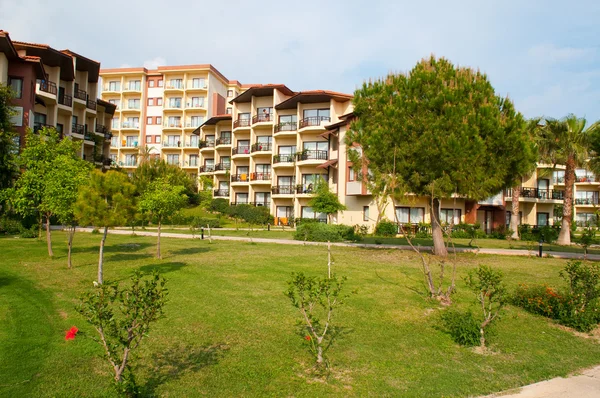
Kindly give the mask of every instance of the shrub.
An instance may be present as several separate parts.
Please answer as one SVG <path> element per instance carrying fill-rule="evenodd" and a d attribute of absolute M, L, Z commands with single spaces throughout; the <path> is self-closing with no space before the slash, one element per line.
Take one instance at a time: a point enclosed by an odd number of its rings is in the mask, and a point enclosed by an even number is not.
<path fill-rule="evenodd" d="M 20 233 L 20 237 L 23 238 L 37 238 L 38 236 L 38 228 L 34 226 L 27 228 L 21 227 Z"/>
<path fill-rule="evenodd" d="M 375 229 L 375 235 L 377 236 L 390 237 L 396 236 L 398 232 L 398 226 L 394 223 L 390 221 L 386 220 L 381 220 L 377 225 Z"/>
<path fill-rule="evenodd" d="M 219 219 L 205 218 L 197 216 L 194 216 L 189 225 L 195 228 L 202 228 L 207 227 L 207 225 L 211 228 L 219 228 L 221 227 Z"/>
<path fill-rule="evenodd" d="M 473 240 L 477 238 L 483 238 L 487 235 L 481 230 L 480 224 L 473 224 L 461 223 L 454 226 L 451 235 L 452 238 L 459 239 L 471 239 Z"/>
<path fill-rule="evenodd" d="M 322 242 L 338 242 L 346 240 L 354 241 L 358 239 L 354 231 L 354 227 L 343 225 L 333 225 L 321 223 L 301 223 L 296 229 L 294 233 L 294 239 L 296 240 Z"/>
<path fill-rule="evenodd" d="M 217 199 L 213 199 L 210 203 L 208 207 L 209 210 L 212 211 L 218 212 L 222 214 L 227 214 L 228 210 L 229 206 L 230 207 L 228 199 L 218 198 Z"/>
<path fill-rule="evenodd" d="M 513 295 L 512 299 L 512 303 L 532 313 L 555 319 L 557 319 L 562 305 L 563 299 L 556 290 L 546 285 L 537 285 L 531 286 L 520 284 Z"/>
<path fill-rule="evenodd" d="M 18 220 L 10 218 L 7 216 L 2 216 L 0 219 L 0 233 L 6 234 L 15 235 L 21 232 L 22 228 L 21 222 Z"/>
<path fill-rule="evenodd" d="M 519 235 L 522 241 L 538 241 L 542 239 L 547 243 L 551 243 L 555 242 L 558 238 L 559 233 L 559 229 L 555 228 L 552 226 L 547 226 L 534 228 L 528 224 L 524 224 L 519 226 Z"/>
<path fill-rule="evenodd" d="M 441 319 L 444 330 L 447 332 L 456 343 L 465 346 L 477 346 L 480 342 L 480 332 L 479 327 L 480 323 L 474 316 L 471 311 L 465 312 L 454 310 L 447 310 L 441 313 Z"/>

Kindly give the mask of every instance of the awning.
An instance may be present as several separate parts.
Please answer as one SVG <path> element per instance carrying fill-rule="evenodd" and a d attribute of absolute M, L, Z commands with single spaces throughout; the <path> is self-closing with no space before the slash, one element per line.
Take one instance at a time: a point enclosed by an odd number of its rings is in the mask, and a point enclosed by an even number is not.
<path fill-rule="evenodd" d="M 332 136 L 336 137 L 338 136 L 339 128 L 337 128 L 333 130 L 328 130 L 318 135 L 321 137 L 325 139 L 328 139 L 330 135 L 334 135 Z"/>
<path fill-rule="evenodd" d="M 333 159 L 329 160 L 320 165 L 316 166 L 316 168 L 320 168 L 324 169 L 337 164 L 338 160 L 339 159 Z"/>

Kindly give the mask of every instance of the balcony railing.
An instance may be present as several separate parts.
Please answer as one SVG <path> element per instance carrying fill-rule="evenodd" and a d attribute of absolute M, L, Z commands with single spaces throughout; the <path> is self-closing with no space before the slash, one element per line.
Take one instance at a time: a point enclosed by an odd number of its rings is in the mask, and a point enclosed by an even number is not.
<path fill-rule="evenodd" d="M 164 141 L 162 144 L 163 147 L 170 148 L 181 147 L 181 143 L 178 139 L 178 141 Z"/>
<path fill-rule="evenodd" d="M 233 126 L 234 128 L 243 127 L 249 127 L 251 124 L 251 120 L 249 119 L 239 119 L 235 121 L 234 120 Z"/>
<path fill-rule="evenodd" d="M 547 200 L 564 200 L 564 191 L 559 190 L 545 189 L 531 188 L 521 187 L 520 197 L 525 198 L 529 198 Z M 505 196 L 508 197 L 512 197 L 512 189 L 507 189 Z"/>
<path fill-rule="evenodd" d="M 254 172 L 255 173 L 250 173 L 250 180 L 253 181 L 267 181 L 271 180 L 271 173 L 269 172 L 264 173 Z"/>
<path fill-rule="evenodd" d="M 308 117 L 301 120 L 300 123 L 299 127 L 302 128 L 312 126 L 320 126 L 322 122 L 330 122 L 331 118 L 330 117 L 320 116 L 314 116 L 312 117 Z"/>
<path fill-rule="evenodd" d="M 64 105 L 70 107 L 72 106 L 73 97 L 69 95 L 65 94 L 63 94 L 58 96 L 58 103 L 62 105 Z"/>
<path fill-rule="evenodd" d="M 315 190 L 314 184 L 312 183 L 308 183 L 310 184 L 300 184 L 296 186 L 296 193 L 299 194 L 313 194 Z"/>
<path fill-rule="evenodd" d="M 85 131 L 85 126 L 80 124 L 74 124 L 76 123 L 72 124 L 72 133 L 83 135 L 84 135 Z"/>
<path fill-rule="evenodd" d="M 231 163 L 218 163 L 217 165 L 216 163 L 214 170 L 217 171 L 225 171 L 230 170 L 231 166 Z"/>
<path fill-rule="evenodd" d="M 577 177 L 575 179 L 575 182 L 579 183 L 592 182 L 596 182 L 596 180 L 595 176 L 591 175 L 587 176 Z"/>
<path fill-rule="evenodd" d="M 34 122 L 33 131 L 35 133 L 37 133 L 44 128 L 55 128 L 52 125 L 38 122 Z"/>
<path fill-rule="evenodd" d="M 270 151 L 272 150 L 272 144 L 270 143 L 254 143 L 251 148 L 251 152 Z"/>
<path fill-rule="evenodd" d="M 281 155 L 274 155 L 273 158 L 273 163 L 292 163 L 294 162 L 296 157 L 295 154 L 285 154 Z"/>
<path fill-rule="evenodd" d="M 227 189 L 217 189 L 219 190 L 214 190 L 214 196 L 217 197 L 228 197 L 229 195 L 229 190 Z"/>
<path fill-rule="evenodd" d="M 294 185 L 280 185 L 278 186 L 273 186 L 271 189 L 272 194 L 275 195 L 293 194 L 297 191 Z"/>
<path fill-rule="evenodd" d="M 198 160 L 197 159 L 195 160 L 186 161 L 185 164 L 185 165 L 191 167 L 198 167 Z"/>
<path fill-rule="evenodd" d="M 87 95 L 86 91 L 80 90 L 81 89 L 76 89 L 74 92 L 74 96 L 75 98 L 83 101 L 87 101 Z"/>
<path fill-rule="evenodd" d="M 138 147 L 138 141 L 126 141 L 123 147 L 128 148 L 134 148 Z"/>
<path fill-rule="evenodd" d="M 575 200 L 575 204 L 578 205 L 598 205 L 599 201 L 599 200 L 598 196 L 595 196 L 591 198 L 576 198 Z"/>
<path fill-rule="evenodd" d="M 86 104 L 87 108 L 91 109 L 92 110 L 96 110 L 97 108 L 97 104 L 96 102 L 89 99 L 88 99 Z"/>
<path fill-rule="evenodd" d="M 216 140 L 216 145 L 231 145 L 231 138 L 229 137 L 225 138 L 220 138 Z"/>
<path fill-rule="evenodd" d="M 259 114 L 252 117 L 252 124 L 258 123 L 261 122 L 272 122 L 274 121 L 274 117 L 273 114 Z"/>
<path fill-rule="evenodd" d="M 239 146 L 232 149 L 232 155 L 243 154 L 249 154 L 250 152 L 250 147 L 248 146 Z"/>
<path fill-rule="evenodd" d="M 199 141 L 198 147 L 201 149 L 204 148 L 211 148 L 215 146 L 215 141 L 211 140 L 202 140 L 204 141 Z"/>
<path fill-rule="evenodd" d="M 246 205 L 258 207 L 270 207 L 271 202 L 269 201 L 249 202 L 245 201 L 242 201 L 238 202 L 233 202 L 230 204 L 234 206 L 241 205 Z"/>
<path fill-rule="evenodd" d="M 37 82 L 39 85 L 39 90 L 50 94 L 55 95 L 57 94 L 57 87 L 55 83 L 51 81 L 38 79 Z"/>
<path fill-rule="evenodd" d="M 199 172 L 201 173 L 214 172 L 215 170 L 215 166 L 213 165 L 204 165 L 199 167 Z"/>
<path fill-rule="evenodd" d="M 118 162 L 119 166 L 132 167 L 137 166 L 137 161 L 135 160 L 131 160 L 127 161 L 124 161 L 126 162 L 120 161 Z"/>
<path fill-rule="evenodd" d="M 283 122 L 285 123 L 280 123 L 276 125 L 274 131 L 275 133 L 285 131 L 296 131 L 297 129 L 297 123 L 295 122 Z"/>
<path fill-rule="evenodd" d="M 296 153 L 296 158 L 298 161 L 311 160 L 328 160 L 328 151 L 322 150 L 304 150 L 304 151 Z"/>
<path fill-rule="evenodd" d="M 125 129 L 139 129 L 139 122 L 135 123 L 136 122 L 123 122 L 122 124 L 122 128 Z"/>
<path fill-rule="evenodd" d="M 553 183 L 556 184 L 564 184 L 564 182 L 565 178 L 563 177 L 555 177 Z"/>
<path fill-rule="evenodd" d="M 242 174 L 237 174 L 231 175 L 231 182 L 248 182 L 249 180 L 249 174 L 245 173 L 240 173 Z"/>
<path fill-rule="evenodd" d="M 183 127 L 182 126 L 181 120 L 177 122 L 166 122 L 164 123 L 164 127 L 179 128 Z"/>

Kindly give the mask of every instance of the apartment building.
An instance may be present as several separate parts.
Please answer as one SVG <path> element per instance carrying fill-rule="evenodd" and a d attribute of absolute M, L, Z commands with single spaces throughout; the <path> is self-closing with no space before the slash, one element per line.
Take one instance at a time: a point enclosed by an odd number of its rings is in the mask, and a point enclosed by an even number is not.
<path fill-rule="evenodd" d="M 127 68 L 103 69 L 100 73 L 102 80 L 102 99 L 116 106 L 116 112 L 111 122 L 113 134 L 110 147 L 110 157 L 115 164 L 127 170 L 132 170 L 136 167 L 141 157 L 161 158 L 170 164 L 178 165 L 184 169 L 196 180 L 199 166 L 199 127 L 212 116 L 231 112 L 231 107 L 226 106 L 226 101 L 238 95 L 242 88 L 240 82 L 227 80 L 213 65 L 185 65 L 183 66 L 161 66 L 154 70 L 143 68 Z"/>
<path fill-rule="evenodd" d="M 44 127 L 54 127 L 62 136 L 69 136 L 80 145 L 79 153 L 82 158 L 94 163 L 99 167 L 110 167 L 108 156 L 111 134 L 108 126 L 113 117 L 116 106 L 96 98 L 99 77 L 100 63 L 69 50 L 57 50 L 46 44 L 41 44 L 12 41 L 8 32 L 0 31 L 0 82 L 9 85 L 15 94 L 13 105 L 15 112 L 13 123 L 19 134 L 19 145 L 23 144 L 27 127 L 35 132 Z"/>

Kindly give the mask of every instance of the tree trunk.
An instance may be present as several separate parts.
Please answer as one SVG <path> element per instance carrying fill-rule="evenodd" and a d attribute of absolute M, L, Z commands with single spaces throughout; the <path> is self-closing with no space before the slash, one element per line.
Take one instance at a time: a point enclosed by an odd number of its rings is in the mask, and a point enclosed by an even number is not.
<path fill-rule="evenodd" d="M 443 256 L 447 256 L 447 251 L 444 240 L 441 225 L 439 220 L 440 202 L 438 198 L 433 198 L 432 202 L 431 215 L 431 220 L 433 243 L 434 247 L 433 250 L 434 255 Z"/>
<path fill-rule="evenodd" d="M 563 214 L 560 232 L 558 237 L 557 244 L 562 245 L 571 245 L 571 238 L 570 233 L 573 205 L 573 190 L 575 179 L 575 162 L 573 157 L 569 157 L 566 163 L 565 178 L 565 189 L 563 205 Z"/>
<path fill-rule="evenodd" d="M 102 284 L 103 282 L 103 261 L 104 247 L 107 235 L 108 230 L 108 226 L 105 226 L 103 236 L 101 241 L 99 258 L 98 271 L 98 284 Z"/>
<path fill-rule="evenodd" d="M 484 328 L 482 327 L 480 327 L 480 345 L 483 349 L 485 347 L 485 343 Z"/>
<path fill-rule="evenodd" d="M 68 236 L 68 268 L 71 269 L 72 267 L 72 245 L 75 232 L 75 226 L 73 225 L 69 227 Z"/>
<path fill-rule="evenodd" d="M 46 238 L 47 242 L 48 254 L 51 257 L 53 257 L 52 243 L 51 238 L 50 219 L 50 215 L 46 215 Z"/>
<path fill-rule="evenodd" d="M 156 258 L 161 259 L 160 245 L 161 229 L 161 221 L 159 218 L 158 224 L 157 243 L 157 251 Z"/>
<path fill-rule="evenodd" d="M 519 214 L 520 206 L 519 201 L 521 189 L 520 184 L 512 188 L 512 205 L 510 223 L 510 229 L 512 230 L 512 234 L 511 238 L 514 240 L 520 240 L 518 229 L 519 225 Z"/>

